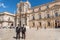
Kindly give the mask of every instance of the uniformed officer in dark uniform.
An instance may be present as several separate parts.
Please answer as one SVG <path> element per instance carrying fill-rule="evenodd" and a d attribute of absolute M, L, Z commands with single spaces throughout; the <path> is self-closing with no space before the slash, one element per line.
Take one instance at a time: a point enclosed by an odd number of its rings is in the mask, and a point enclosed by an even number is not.
<path fill-rule="evenodd" d="M 20 39 L 20 27 L 18 23 L 18 26 L 16 28 L 16 38 L 19 39 Z"/>
<path fill-rule="evenodd" d="M 26 26 L 25 28 L 23 23 L 22 32 L 22 39 L 25 39 L 26 35 Z"/>

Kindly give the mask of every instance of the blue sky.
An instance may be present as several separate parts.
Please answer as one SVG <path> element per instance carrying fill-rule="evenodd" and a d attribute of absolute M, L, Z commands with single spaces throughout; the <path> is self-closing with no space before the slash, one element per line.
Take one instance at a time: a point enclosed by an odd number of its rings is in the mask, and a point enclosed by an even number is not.
<path fill-rule="evenodd" d="M 17 6 L 16 7 L 17 3 L 21 2 L 19 1 L 21 0 L 0 0 L 0 12 L 5 12 L 6 11 L 12 13 L 14 13 L 15 10 L 16 12 Z M 30 4 L 31 2 L 32 7 L 44 4 L 54 1 L 52 0 L 29 0 Z M 21 1 L 25 1 L 27 0 L 23 0 Z"/>

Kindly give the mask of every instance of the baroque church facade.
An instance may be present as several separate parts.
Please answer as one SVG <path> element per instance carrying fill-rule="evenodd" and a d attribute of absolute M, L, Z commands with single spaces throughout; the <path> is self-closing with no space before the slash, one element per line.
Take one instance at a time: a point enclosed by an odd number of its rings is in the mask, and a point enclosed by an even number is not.
<path fill-rule="evenodd" d="M 13 26 L 18 26 L 19 23 L 21 26 L 23 26 L 23 24 L 25 24 L 27 28 L 59 28 L 60 27 L 60 0 L 55 0 L 56 1 L 50 2 L 51 3 L 44 4 L 39 6 L 31 7 L 31 5 L 30 2 L 27 0 L 26 2 L 20 1 L 20 3 L 17 4 L 17 13 L 12 15 L 10 14 L 7 17 L 10 16 L 11 18 L 8 18 L 8 21 L 0 21 L 0 25 L 3 25 L 6 26 L 7 25 L 7 26 L 11 26 L 11 24 L 13 24 Z M 10 19 L 13 19 L 11 21 L 9 21 Z M 4 15 L 8 15 L 6 13 Z M 5 22 L 5 23 L 2 23 L 2 22 Z M 0 15 L 1 17 L 2 15 Z M 6 24 L 6 25 L 3 24 Z M 13 21 L 12 21 L 13 20 Z"/>
<path fill-rule="evenodd" d="M 17 16 L 16 20 L 17 18 L 16 23 L 21 25 L 22 27 L 23 25 L 23 24 L 27 26 L 27 25 L 29 22 L 28 23 L 27 13 L 29 9 L 30 7 L 31 9 L 31 5 L 28 0 L 26 2 L 20 1 L 21 2 L 17 4 L 17 13 L 16 16 Z"/>

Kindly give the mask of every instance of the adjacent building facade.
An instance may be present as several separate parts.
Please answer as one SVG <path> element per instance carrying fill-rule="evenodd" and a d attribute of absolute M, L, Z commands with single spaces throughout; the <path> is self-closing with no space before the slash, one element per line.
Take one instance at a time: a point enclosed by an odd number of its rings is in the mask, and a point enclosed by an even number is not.
<path fill-rule="evenodd" d="M 15 15 L 8 12 L 2 12 L 4 13 L 0 13 L 0 28 L 5 27 L 3 28 L 10 27 L 13 25 L 14 27 L 15 23 L 15 22 L 14 18 L 15 20 Z"/>

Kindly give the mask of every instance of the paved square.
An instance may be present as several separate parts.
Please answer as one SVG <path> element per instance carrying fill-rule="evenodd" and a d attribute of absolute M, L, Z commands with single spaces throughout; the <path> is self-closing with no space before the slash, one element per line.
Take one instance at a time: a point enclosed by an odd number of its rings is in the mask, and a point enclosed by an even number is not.
<path fill-rule="evenodd" d="M 24 40 L 60 40 L 60 29 L 38 29 L 40 30 L 34 29 L 27 29 L 26 34 L 26 39 Z M 15 29 L 0 29 L 0 40 L 17 40 L 13 37 L 16 37 Z M 24 39 L 19 39 L 22 40 Z"/>

